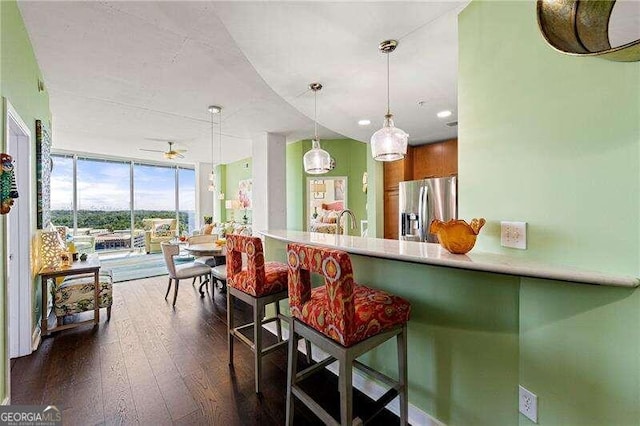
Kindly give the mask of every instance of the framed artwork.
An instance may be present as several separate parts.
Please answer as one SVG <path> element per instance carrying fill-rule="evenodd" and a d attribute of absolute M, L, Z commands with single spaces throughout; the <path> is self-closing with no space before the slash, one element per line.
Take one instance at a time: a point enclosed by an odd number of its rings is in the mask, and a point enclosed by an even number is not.
<path fill-rule="evenodd" d="M 238 200 L 243 210 L 244 209 L 252 209 L 252 204 L 251 200 L 252 196 L 252 179 L 247 179 L 245 180 L 240 180 L 238 184 Z"/>
<path fill-rule="evenodd" d="M 40 120 L 36 120 L 36 169 L 37 203 L 37 229 L 43 229 L 44 226 L 48 225 L 51 220 L 50 195 L 50 184 L 52 167 L 51 150 L 51 133 L 44 123 Z"/>

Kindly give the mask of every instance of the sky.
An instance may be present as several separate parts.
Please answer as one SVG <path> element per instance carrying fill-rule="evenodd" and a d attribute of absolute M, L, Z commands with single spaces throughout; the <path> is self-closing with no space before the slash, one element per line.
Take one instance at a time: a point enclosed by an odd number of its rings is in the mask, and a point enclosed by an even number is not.
<path fill-rule="evenodd" d="M 78 159 L 77 169 L 78 210 L 128 210 L 130 206 L 130 163 L 119 163 L 96 160 Z M 135 164 L 134 169 L 134 208 L 148 210 L 175 210 L 175 169 Z M 51 210 L 71 210 L 73 201 L 73 158 L 53 156 L 53 167 L 51 179 Z M 195 171 L 188 169 L 180 169 L 179 180 L 180 210 L 195 210 Z"/>

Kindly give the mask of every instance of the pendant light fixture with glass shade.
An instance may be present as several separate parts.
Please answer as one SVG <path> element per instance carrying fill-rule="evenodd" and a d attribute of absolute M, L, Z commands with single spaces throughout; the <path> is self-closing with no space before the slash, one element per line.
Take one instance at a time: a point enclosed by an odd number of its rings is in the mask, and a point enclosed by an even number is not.
<path fill-rule="evenodd" d="M 303 155 L 303 163 L 305 172 L 309 174 L 323 174 L 329 172 L 331 169 L 331 158 L 328 152 L 322 149 L 320 145 L 320 141 L 318 135 L 317 110 L 317 92 L 321 90 L 323 86 L 319 83 L 312 83 L 308 86 L 314 93 L 314 138 L 312 141 L 312 148 Z"/>
<path fill-rule="evenodd" d="M 390 97 L 389 82 L 390 78 L 389 61 L 389 54 L 394 51 L 398 44 L 397 40 L 384 40 L 378 47 L 381 52 L 387 55 L 387 112 L 385 116 L 383 128 L 375 132 L 371 138 L 371 149 L 373 158 L 378 161 L 396 161 L 404 158 L 406 154 L 409 135 L 401 129 L 394 127 L 393 116 L 390 111 Z"/>
<path fill-rule="evenodd" d="M 221 107 L 212 105 L 207 108 L 210 114 L 211 138 L 211 168 L 212 166 L 211 172 L 209 175 L 209 180 L 210 182 L 208 187 L 208 191 L 213 192 L 216 190 L 215 181 L 216 178 L 214 162 L 214 125 L 213 114 L 220 114 L 222 109 Z"/>

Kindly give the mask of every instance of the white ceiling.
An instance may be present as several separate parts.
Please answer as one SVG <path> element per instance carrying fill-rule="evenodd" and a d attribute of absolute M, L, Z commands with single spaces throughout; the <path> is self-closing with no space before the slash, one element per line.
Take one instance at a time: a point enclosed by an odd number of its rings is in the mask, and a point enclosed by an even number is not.
<path fill-rule="evenodd" d="M 177 139 L 178 147 L 189 149 L 183 162 L 209 161 L 211 155 L 208 104 L 223 105 L 223 159 L 225 163 L 249 156 L 251 135 L 266 131 L 285 134 L 290 141 L 311 137 L 313 130 L 313 94 L 304 90 L 311 81 L 321 81 L 326 87 L 318 94 L 318 114 L 323 139 L 346 136 L 366 142 L 380 124 L 385 110 L 386 57 L 377 52 L 377 44 L 385 38 L 398 38 L 401 44 L 391 57 L 391 107 L 396 116 L 396 125 L 411 134 L 412 144 L 454 137 L 456 130 L 444 126 L 444 121 L 456 120 L 457 13 L 465 2 L 379 3 L 183 2 L 39 2 L 23 1 L 19 3 L 49 93 L 53 118 L 53 148 L 161 161 L 160 154 L 142 152 L 139 148 L 164 149 L 167 144 L 146 138 Z M 452 109 L 454 116 L 442 121 L 434 116 L 441 109 Z M 356 123 L 361 117 L 373 120 L 370 128 L 361 128 Z M 424 108 L 417 105 L 418 100 L 427 100 Z"/>

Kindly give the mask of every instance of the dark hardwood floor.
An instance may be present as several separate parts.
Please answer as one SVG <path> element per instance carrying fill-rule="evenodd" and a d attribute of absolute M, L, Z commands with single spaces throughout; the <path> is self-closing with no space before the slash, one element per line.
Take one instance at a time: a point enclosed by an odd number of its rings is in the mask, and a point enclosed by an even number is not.
<path fill-rule="evenodd" d="M 250 351 L 244 344 L 236 343 L 234 369 L 227 366 L 226 297 L 217 290 L 203 299 L 187 280 L 182 281 L 175 310 L 164 299 L 167 277 L 159 277 L 114 284 L 114 301 L 111 322 L 105 322 L 104 310 L 99 327 L 84 326 L 61 332 L 43 340 L 38 352 L 11 362 L 11 390 L 12 404 L 54 404 L 63 410 L 64 425 L 118 424 L 241 425 L 281 425 L 285 423 L 286 373 L 286 348 L 281 349 L 265 358 L 262 396 L 254 394 L 253 358 Z M 339 420 L 339 396 L 336 377 L 327 370 L 306 380 L 305 389 Z M 295 413 L 295 423 L 302 425 L 322 424 L 315 416 L 298 402 Z M 367 416 L 372 404 L 371 400 L 355 390 L 354 401 L 354 414 Z M 398 417 L 385 410 L 371 424 L 390 425 L 399 423 Z M 250 308 L 239 302 L 236 306 L 237 317 L 249 320 Z"/>

